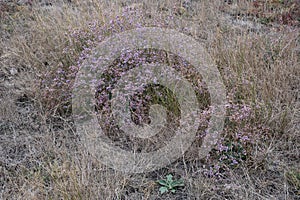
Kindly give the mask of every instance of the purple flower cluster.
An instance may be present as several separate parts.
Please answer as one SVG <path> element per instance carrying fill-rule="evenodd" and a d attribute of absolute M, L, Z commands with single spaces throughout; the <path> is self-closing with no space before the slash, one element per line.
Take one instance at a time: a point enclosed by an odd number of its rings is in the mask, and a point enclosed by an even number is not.
<path fill-rule="evenodd" d="M 251 161 L 251 157 L 256 146 L 258 141 L 262 139 L 269 134 L 270 130 L 269 128 L 261 124 L 260 120 L 255 112 L 261 108 L 258 106 L 252 106 L 246 103 L 231 103 L 234 101 L 229 97 L 228 101 L 231 102 L 226 106 L 228 115 L 223 133 L 223 137 L 219 140 L 215 149 L 210 155 L 206 161 L 212 166 L 208 174 L 210 176 L 216 177 L 220 176 L 221 171 L 225 171 L 230 168 L 237 167 L 239 163 Z M 217 168 L 214 166 L 218 166 Z"/>
<path fill-rule="evenodd" d="M 122 14 L 106 22 L 96 20 L 91 22 L 84 28 L 71 28 L 67 34 L 71 37 L 67 47 L 64 50 L 63 54 L 74 59 L 74 63 L 68 64 L 69 63 L 60 64 L 55 71 L 48 72 L 43 75 L 41 84 L 44 89 L 43 96 L 49 108 L 59 108 L 62 110 L 70 110 L 71 93 L 74 86 L 74 80 L 79 69 L 83 66 L 83 62 L 88 58 L 90 58 L 92 49 L 101 41 L 113 34 L 138 27 L 148 25 L 147 20 L 140 20 L 144 16 L 139 10 L 126 8 Z M 202 78 L 190 64 L 182 58 L 171 53 L 153 49 L 133 50 L 124 49 L 120 56 L 105 70 L 99 80 L 94 79 L 88 80 L 96 86 L 95 91 L 96 104 L 95 107 L 99 114 L 103 115 L 105 120 L 103 126 L 109 128 L 115 124 L 114 119 L 111 115 L 111 104 L 112 92 L 116 84 L 125 73 L 129 70 L 144 64 L 164 63 L 170 66 L 183 75 L 193 86 L 195 91 L 202 111 L 199 116 L 200 127 L 198 133 L 198 137 L 204 137 L 206 133 L 205 130 L 209 122 L 211 113 L 210 98 L 206 85 Z M 254 143 L 268 130 L 264 126 L 257 124 L 255 109 L 260 109 L 247 103 L 236 101 L 235 92 L 233 92 L 228 95 L 228 102 L 231 102 L 227 106 L 228 114 L 222 140 L 218 142 L 217 147 L 210 157 L 213 162 L 209 171 L 209 176 L 218 175 L 225 167 L 237 166 L 240 162 L 244 162 L 251 156 Z M 132 120 L 137 124 L 149 123 L 149 105 L 154 104 L 161 104 L 166 107 L 169 111 L 174 113 L 175 118 L 180 118 L 180 108 L 173 93 L 155 83 L 153 85 L 145 87 L 131 85 L 127 85 L 128 89 L 135 89 L 135 94 L 126 96 L 124 93 L 124 101 L 129 98 L 131 102 L 129 106 L 132 114 Z M 156 18 L 152 22 L 154 26 L 171 28 L 170 21 L 166 18 Z M 97 70 L 97 58 L 91 58 L 94 65 L 90 68 Z M 239 91 L 236 87 L 231 91 Z M 140 23 L 144 21 L 145 25 Z"/>

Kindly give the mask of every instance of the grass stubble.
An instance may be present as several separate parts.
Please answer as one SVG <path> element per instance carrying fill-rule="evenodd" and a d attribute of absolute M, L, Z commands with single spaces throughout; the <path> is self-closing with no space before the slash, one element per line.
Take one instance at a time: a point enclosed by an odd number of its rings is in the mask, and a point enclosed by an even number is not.
<path fill-rule="evenodd" d="M 192 2 L 184 5 L 179 1 L 165 1 L 161 3 L 151 0 L 147 0 L 141 3 L 110 1 L 78 1 L 53 1 L 49 4 L 37 2 L 18 4 L 14 1 L 0 1 L 0 35 L 0 89 L 1 93 L 0 124 L 1 139 L 0 156 L 0 199 L 7 199 L 296 199 L 300 198 L 299 133 L 300 115 L 299 92 L 300 79 L 299 72 L 299 19 L 294 19 L 295 7 L 299 9 L 299 1 L 256 1 L 263 4 L 253 5 L 251 1 L 228 2 L 210 1 Z M 97 43 L 96 35 L 104 37 L 139 26 L 156 26 L 175 29 L 191 36 L 203 44 L 209 52 L 219 69 L 226 87 L 229 105 L 222 140 L 206 159 L 199 159 L 197 152 L 202 139 L 197 140 L 185 154 L 175 162 L 157 171 L 143 174 L 125 174 L 113 170 L 98 162 L 82 145 L 72 123 L 69 98 L 75 73 L 70 66 L 80 67 L 80 59 L 89 53 L 87 49 Z M 185 180 L 185 187 L 180 189 L 174 194 L 159 195 L 158 186 L 155 181 L 170 173 Z M 181 72 L 200 89 L 201 76 L 193 76 L 194 71 L 186 65 Z M 206 109 L 209 97 L 199 92 L 198 97 Z M 172 55 L 175 67 L 183 63 Z M 169 64 L 173 60 L 161 57 Z M 126 140 L 119 140 L 120 143 L 126 146 Z M 285 18 L 278 15 L 286 12 Z M 272 12 L 266 12 L 273 6 Z M 111 137 L 115 139 L 120 135 L 115 135 Z M 141 141 L 132 141 L 133 145 Z M 115 21 L 121 20 L 121 25 Z"/>

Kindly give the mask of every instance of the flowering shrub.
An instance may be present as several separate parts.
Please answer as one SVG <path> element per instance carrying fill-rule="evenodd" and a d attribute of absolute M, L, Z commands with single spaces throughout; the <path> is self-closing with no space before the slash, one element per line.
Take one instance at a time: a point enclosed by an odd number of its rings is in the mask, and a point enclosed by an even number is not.
<path fill-rule="evenodd" d="M 228 117 L 227 118 L 224 131 L 223 136 L 218 142 L 215 150 L 214 150 L 208 155 L 207 160 L 210 164 L 210 168 L 205 171 L 205 174 L 210 177 L 218 177 L 222 176 L 222 172 L 227 171 L 227 169 L 233 168 L 237 167 L 240 163 L 249 164 L 252 162 L 255 148 L 264 148 L 262 147 L 258 147 L 258 141 L 266 140 L 266 139 L 270 133 L 270 129 L 266 126 L 261 124 L 260 120 L 256 113 L 260 108 L 259 106 L 254 107 L 248 104 L 244 103 L 229 103 L 227 106 Z"/>
<path fill-rule="evenodd" d="M 155 26 L 159 27 L 170 26 L 168 22 L 159 18 L 148 20 L 149 17 L 144 15 L 142 11 L 137 9 L 133 9 L 129 7 L 126 7 L 121 14 L 114 17 L 106 16 L 110 20 L 106 21 L 102 19 L 98 19 L 91 21 L 84 27 L 70 27 L 68 32 L 64 33 L 69 36 L 69 38 L 62 53 L 64 59 L 62 59 L 58 66 L 50 66 L 56 70 L 52 69 L 40 75 L 41 82 L 40 84 L 43 89 L 44 93 L 41 95 L 43 99 L 45 110 L 51 110 L 51 113 L 62 114 L 66 113 L 66 105 L 70 99 L 70 92 L 72 88 L 73 81 L 79 68 L 80 68 L 83 62 L 89 55 L 91 51 L 95 47 L 106 38 L 114 34 L 127 30 L 144 26 Z M 115 63 L 119 66 L 123 67 L 129 64 L 132 65 L 136 65 L 139 63 L 131 63 L 134 58 L 130 58 L 130 52 L 124 53 L 120 58 L 120 63 Z M 139 52 L 134 52 L 136 58 L 138 56 Z M 48 67 L 49 63 L 46 62 L 43 64 Z"/>
<path fill-rule="evenodd" d="M 87 57 L 92 49 L 100 42 L 112 34 L 133 28 L 140 25 L 137 21 L 138 17 L 135 16 L 139 14 L 137 11 L 125 10 L 122 16 L 116 16 L 114 20 L 110 20 L 107 24 L 100 20 L 95 20 L 91 22 L 85 27 L 76 28 L 70 27 L 68 32 L 65 33 L 70 37 L 62 53 L 64 58 L 58 65 L 54 67 L 57 70 L 50 70 L 40 75 L 41 80 L 40 84 L 43 90 L 42 99 L 44 108 L 51 114 L 55 114 L 64 115 L 70 112 L 70 103 L 72 86 L 78 70 L 82 63 Z M 50 65 L 46 61 L 45 66 Z"/>
<path fill-rule="evenodd" d="M 122 15 L 118 16 L 106 23 L 104 22 L 95 20 L 88 25 L 86 29 L 70 29 L 68 34 L 72 37 L 63 53 L 67 56 L 77 58 L 75 64 L 70 66 L 61 64 L 57 70 L 51 74 L 46 74 L 42 84 L 45 89 L 44 99 L 49 102 L 48 106 L 61 114 L 70 114 L 71 110 L 71 92 L 73 88 L 74 80 L 78 71 L 82 66 L 85 59 L 89 58 L 92 49 L 100 42 L 111 35 L 138 27 L 148 25 L 146 19 L 142 20 L 140 17 L 146 17 L 136 10 L 125 10 Z M 111 104 L 109 100 L 112 98 L 112 92 L 116 83 L 129 70 L 144 64 L 157 63 L 166 63 L 184 76 L 193 85 L 202 112 L 199 117 L 200 125 L 198 132 L 198 137 L 202 138 L 206 134 L 201 131 L 206 128 L 209 122 L 211 109 L 210 106 L 210 97 L 206 85 L 201 77 L 191 65 L 182 58 L 171 53 L 160 50 L 150 49 L 144 49 L 142 50 L 125 50 L 121 54 L 108 68 L 102 75 L 100 80 L 94 80 L 96 84 L 96 90 L 95 94 L 96 102 L 96 110 L 102 117 L 100 123 L 106 132 L 118 132 L 116 123 L 111 115 Z M 228 115 L 224 132 L 223 137 L 219 142 L 216 150 L 211 153 L 210 158 L 213 158 L 209 174 L 212 176 L 229 167 L 235 166 L 242 162 L 250 159 L 255 142 L 266 129 L 258 124 L 253 126 L 256 121 L 255 108 L 248 104 L 236 101 L 229 95 Z M 131 96 L 130 107 L 132 121 L 136 124 L 141 125 L 145 123 L 149 123 L 149 105 L 154 104 L 161 104 L 167 108 L 168 122 L 176 126 L 180 117 L 180 107 L 173 93 L 169 90 L 159 85 L 154 84 L 143 88 L 137 87 L 135 95 Z M 127 136 L 120 134 L 107 134 L 111 139 L 121 141 L 126 141 L 126 146 L 133 148 Z M 162 19 L 152 21 L 156 26 L 173 28 L 168 22 Z M 143 148 L 145 143 L 134 140 L 134 145 Z M 159 147 L 158 144 L 152 143 L 153 147 L 151 149 Z M 90 67 L 95 67 L 98 61 L 94 59 L 95 66 Z M 237 88 L 229 88 L 233 90 Z"/>

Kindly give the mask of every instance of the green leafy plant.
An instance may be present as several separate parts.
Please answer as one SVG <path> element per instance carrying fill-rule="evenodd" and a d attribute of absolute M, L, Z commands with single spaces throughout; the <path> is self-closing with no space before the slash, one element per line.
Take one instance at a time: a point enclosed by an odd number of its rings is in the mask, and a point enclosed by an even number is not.
<path fill-rule="evenodd" d="M 159 189 L 159 190 L 161 194 L 171 191 L 173 193 L 177 192 L 176 191 L 176 188 L 182 186 L 184 186 L 184 183 L 182 179 L 178 180 L 173 180 L 173 176 L 170 174 L 166 176 L 166 179 L 158 180 L 158 183 L 162 186 Z"/>

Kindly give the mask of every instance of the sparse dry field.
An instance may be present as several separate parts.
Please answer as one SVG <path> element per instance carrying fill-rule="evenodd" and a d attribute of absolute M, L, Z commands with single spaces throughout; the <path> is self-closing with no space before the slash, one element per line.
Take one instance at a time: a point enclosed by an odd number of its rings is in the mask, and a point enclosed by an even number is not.
<path fill-rule="evenodd" d="M 300 43 L 299 39 L 300 17 L 300 1 L 296 0 L 185 1 L 175 0 L 157 1 L 151 0 L 139 1 L 70 0 L 36 1 L 0 0 L 0 199 L 176 199 L 283 199 L 300 199 L 300 62 Z M 210 115 L 209 106 L 211 100 L 201 77 L 191 66 L 175 55 L 160 51 L 146 51 L 130 52 L 117 59 L 105 74 L 106 84 L 114 84 L 123 72 L 120 68 L 130 69 L 137 66 L 142 62 L 162 62 L 170 65 L 184 75 L 193 84 L 197 98 L 203 112 L 199 118 L 202 124 L 197 133 L 197 138 L 187 152 L 174 162 L 163 168 L 152 172 L 136 174 L 128 174 L 116 171 L 102 164 L 86 149 L 74 125 L 71 100 L 75 77 L 83 62 L 97 44 L 114 34 L 144 26 L 174 29 L 192 37 L 204 46 L 217 66 L 226 88 L 227 110 L 222 138 L 206 158 L 199 158 L 199 150 Z M 128 151 L 149 151 L 162 146 L 172 135 L 157 136 L 150 141 L 137 140 L 123 136 L 109 119 L 102 124 L 108 137 L 114 142 Z M 179 118 L 178 105 L 171 94 L 158 88 L 149 91 L 151 101 L 168 107 L 170 123 L 170 127 L 176 127 Z M 185 186 L 177 189 L 175 193 L 160 194 L 157 180 L 164 178 L 168 174 L 183 179 Z M 110 88 L 105 84 L 99 87 L 97 109 L 106 111 Z M 135 123 L 147 123 L 147 112 L 140 106 L 133 111 Z M 135 103 L 141 102 L 137 97 Z"/>

